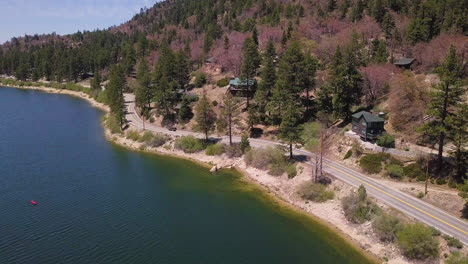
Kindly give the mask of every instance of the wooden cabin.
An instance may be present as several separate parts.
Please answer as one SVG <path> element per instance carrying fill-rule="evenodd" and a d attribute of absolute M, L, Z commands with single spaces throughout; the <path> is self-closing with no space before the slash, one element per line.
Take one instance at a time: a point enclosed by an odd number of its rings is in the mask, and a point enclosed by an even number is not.
<path fill-rule="evenodd" d="M 251 96 L 255 93 L 256 87 L 257 84 L 256 79 L 243 80 L 239 78 L 234 78 L 236 79 L 231 79 L 229 83 L 229 91 L 235 96 L 240 96 L 244 97 Z"/>
<path fill-rule="evenodd" d="M 352 131 L 359 135 L 359 136 L 365 140 L 374 140 L 378 137 L 385 131 L 384 126 L 384 119 L 381 117 L 365 111 L 361 111 L 352 115 Z"/>
<path fill-rule="evenodd" d="M 415 59 L 413 58 L 402 58 L 398 60 L 393 64 L 396 66 L 400 68 L 402 68 L 406 69 L 411 70 L 411 66 L 415 61 Z"/>

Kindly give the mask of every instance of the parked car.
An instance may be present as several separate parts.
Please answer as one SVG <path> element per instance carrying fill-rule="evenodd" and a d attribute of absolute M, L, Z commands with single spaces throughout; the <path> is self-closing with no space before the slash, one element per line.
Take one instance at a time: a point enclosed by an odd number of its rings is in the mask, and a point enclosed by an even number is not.
<path fill-rule="evenodd" d="M 175 127 L 169 127 L 168 130 L 171 131 L 175 131 L 178 129 Z"/>

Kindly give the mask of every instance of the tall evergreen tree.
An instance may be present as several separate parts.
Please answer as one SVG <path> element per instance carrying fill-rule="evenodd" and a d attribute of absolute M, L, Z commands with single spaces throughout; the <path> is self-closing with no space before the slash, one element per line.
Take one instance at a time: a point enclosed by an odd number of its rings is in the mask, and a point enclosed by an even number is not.
<path fill-rule="evenodd" d="M 350 115 L 352 106 L 358 103 L 362 92 L 362 76 L 358 70 L 359 62 L 356 57 L 355 51 L 349 45 L 343 54 L 340 47 L 338 47 L 333 57 L 330 69 L 330 84 L 331 92 L 333 93 L 332 98 L 333 113 L 335 118 L 342 118 L 347 119 Z"/>
<path fill-rule="evenodd" d="M 386 63 L 389 55 L 386 48 L 385 42 L 381 40 L 376 39 L 371 42 L 371 61 L 375 62 L 376 63 Z"/>
<path fill-rule="evenodd" d="M 460 105 L 455 113 L 447 118 L 448 123 L 450 127 L 448 131 L 448 137 L 452 142 L 454 146 L 454 149 L 451 154 L 455 161 L 457 181 L 462 182 L 463 178 L 467 171 L 468 165 L 468 103 L 464 103 Z"/>
<path fill-rule="evenodd" d="M 240 120 L 239 116 L 241 112 L 241 105 L 239 100 L 237 97 L 233 97 L 229 92 L 224 95 L 222 106 L 221 104 L 221 114 L 218 120 L 218 124 L 217 129 L 221 132 L 227 129 L 229 138 L 230 145 L 232 145 L 232 133 L 233 125 L 237 124 Z"/>
<path fill-rule="evenodd" d="M 283 141 L 289 145 L 290 158 L 293 159 L 293 144 L 301 142 L 301 132 L 299 124 L 301 114 L 297 103 L 291 99 L 287 102 L 287 106 L 280 125 L 280 132 L 279 136 Z"/>
<path fill-rule="evenodd" d="M 107 96 L 111 112 L 115 116 L 119 123 L 122 128 L 126 122 L 125 115 L 125 107 L 123 93 L 126 81 L 124 72 L 120 65 L 112 65 L 110 69 L 109 76 L 109 82 L 106 88 L 107 92 Z"/>
<path fill-rule="evenodd" d="M 450 128 L 447 118 L 454 115 L 454 109 L 458 108 L 465 90 L 461 83 L 463 75 L 461 62 L 457 56 L 455 47 L 451 46 L 447 55 L 442 65 L 434 71 L 439 75 L 440 83 L 434 87 L 435 92 L 431 93 L 427 111 L 428 113 L 434 120 L 422 126 L 421 130 L 427 137 L 432 139 L 437 138 L 438 150 L 437 167 L 437 171 L 441 173 L 443 162 L 443 152 L 447 134 Z"/>
<path fill-rule="evenodd" d="M 261 73 L 261 81 L 255 95 L 255 99 L 256 107 L 255 112 L 253 112 L 259 121 L 264 121 L 266 116 L 266 109 L 270 99 L 271 93 L 275 85 L 276 79 L 276 73 L 275 64 L 276 52 L 273 40 L 269 40 L 267 44 L 265 52 L 263 58 L 263 67 Z"/>
<path fill-rule="evenodd" d="M 137 78 L 138 84 L 135 91 L 135 100 L 136 106 L 140 108 L 143 114 L 147 114 L 150 107 L 152 97 L 153 97 L 150 87 L 151 82 L 147 65 L 144 59 L 141 60 L 138 67 Z"/>
<path fill-rule="evenodd" d="M 249 100 L 251 95 L 252 87 L 252 81 L 255 77 L 260 64 L 260 60 L 261 60 L 260 56 L 258 52 L 258 47 L 252 38 L 247 38 L 244 42 L 242 50 L 243 50 L 243 62 L 241 70 L 241 80 L 247 84 L 245 86 L 247 90 L 246 92 L 247 98 L 247 109 L 249 106 Z"/>
<path fill-rule="evenodd" d="M 328 0 L 327 8 L 328 12 L 333 12 L 337 7 L 337 1 L 335 0 Z"/>
<path fill-rule="evenodd" d="M 208 141 L 209 137 L 208 137 L 210 132 L 214 130 L 215 125 L 217 118 L 215 113 L 211 107 L 211 105 L 206 96 L 206 94 L 203 94 L 202 98 L 200 99 L 195 108 L 196 113 L 195 116 L 196 125 L 195 128 L 200 131 L 204 133 L 206 141 Z"/>
<path fill-rule="evenodd" d="M 91 89 L 96 90 L 101 90 L 101 78 L 99 70 L 96 70 L 94 74 L 94 77 L 91 82 Z"/>

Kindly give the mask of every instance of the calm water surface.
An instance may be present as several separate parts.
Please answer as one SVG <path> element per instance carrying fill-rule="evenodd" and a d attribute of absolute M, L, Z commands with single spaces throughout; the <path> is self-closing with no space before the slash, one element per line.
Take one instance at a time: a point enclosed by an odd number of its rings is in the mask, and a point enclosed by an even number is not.
<path fill-rule="evenodd" d="M 187 161 L 128 151 L 106 142 L 100 123 L 102 112 L 90 107 L 87 102 L 73 97 L 7 88 L 0 89 L 0 263 L 249 263 L 368 263 L 360 254 L 327 229 L 306 217 L 280 206 L 251 186 L 242 182 L 236 173 L 226 171 L 213 176 L 207 170 Z M 28 202 L 33 199 L 40 204 L 34 207 Z"/>

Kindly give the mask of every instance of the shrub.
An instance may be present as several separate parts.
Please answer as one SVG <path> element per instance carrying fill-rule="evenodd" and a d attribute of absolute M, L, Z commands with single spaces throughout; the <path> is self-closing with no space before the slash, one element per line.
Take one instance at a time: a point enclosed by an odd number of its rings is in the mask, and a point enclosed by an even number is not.
<path fill-rule="evenodd" d="M 423 175 L 425 179 L 425 173 L 417 163 L 413 163 L 408 165 L 403 168 L 404 174 L 406 177 L 413 178 L 419 178 Z"/>
<path fill-rule="evenodd" d="M 227 156 L 227 157 L 232 158 L 240 157 L 242 156 L 242 152 L 239 144 L 231 144 L 233 145 L 229 145 L 225 146 L 225 152 Z"/>
<path fill-rule="evenodd" d="M 280 176 L 284 174 L 285 172 L 285 166 L 281 164 L 277 164 L 273 163 L 268 165 L 269 168 L 268 173 L 269 174 L 273 176 Z"/>
<path fill-rule="evenodd" d="M 445 178 L 444 178 L 441 177 L 437 178 L 435 182 L 436 182 L 437 185 L 443 185 L 447 183 Z"/>
<path fill-rule="evenodd" d="M 417 196 L 417 198 L 421 199 L 424 198 L 425 194 L 423 192 L 419 192 Z"/>
<path fill-rule="evenodd" d="M 451 256 L 446 260 L 445 264 L 464 264 L 468 263 L 468 256 L 467 254 L 463 254 L 459 252 L 453 252 Z"/>
<path fill-rule="evenodd" d="M 148 146 L 155 148 L 162 146 L 162 145 L 166 144 L 167 140 L 168 142 L 170 138 L 169 137 L 165 135 L 160 133 L 155 133 L 157 134 L 154 134 L 152 139 L 150 140 L 152 141 L 147 142 Z"/>
<path fill-rule="evenodd" d="M 327 190 L 326 186 L 319 183 L 315 183 L 311 181 L 308 181 L 299 186 L 297 193 L 302 199 L 310 200 L 316 202 L 325 202 L 325 201 L 333 199 L 335 195 L 333 191 L 331 191 Z"/>
<path fill-rule="evenodd" d="M 243 133 L 241 137 L 240 146 L 240 150 L 241 148 L 242 153 L 244 153 L 248 150 L 250 149 L 250 144 L 248 136 L 246 133 Z"/>
<path fill-rule="evenodd" d="M 382 170 L 382 157 L 378 154 L 367 154 L 360 159 L 360 166 L 365 172 L 373 174 L 378 173 Z"/>
<path fill-rule="evenodd" d="M 350 222 L 360 224 L 370 220 L 373 215 L 379 213 L 379 208 L 367 198 L 366 189 L 361 185 L 359 188 L 357 193 L 353 192 L 348 196 L 343 198 L 342 203 L 343 209 L 346 217 Z"/>
<path fill-rule="evenodd" d="M 343 159 L 345 160 L 351 157 L 353 153 L 351 149 L 347 151 Z"/>
<path fill-rule="evenodd" d="M 139 138 L 139 142 L 142 142 L 147 143 L 151 142 L 154 136 L 152 132 L 148 131 L 145 131 L 141 137 Z"/>
<path fill-rule="evenodd" d="M 122 133 L 122 132 L 119 121 L 117 119 L 114 115 L 108 115 L 105 119 L 104 123 L 107 128 L 109 129 L 112 134 L 118 134 Z"/>
<path fill-rule="evenodd" d="M 196 87 L 200 88 L 207 83 L 207 76 L 203 73 L 199 73 L 201 74 L 197 74 L 195 78 L 195 83 L 194 83 Z"/>
<path fill-rule="evenodd" d="M 386 242 L 392 242 L 394 241 L 396 236 L 396 232 L 400 229 L 401 225 L 401 221 L 399 218 L 387 213 L 382 213 L 382 214 L 376 217 L 372 222 L 373 231 L 374 231 L 381 241 Z"/>
<path fill-rule="evenodd" d="M 212 100 L 212 104 L 215 108 L 218 104 L 218 103 L 215 99 L 213 102 Z"/>
<path fill-rule="evenodd" d="M 217 84 L 218 87 L 224 87 L 228 85 L 229 85 L 229 78 L 224 78 L 219 80 L 218 80 L 216 84 Z"/>
<path fill-rule="evenodd" d="M 139 141 L 141 136 L 140 135 L 137 131 L 134 131 L 132 130 L 127 132 L 126 138 L 131 140 L 139 142 L 137 141 Z"/>
<path fill-rule="evenodd" d="M 247 165 L 255 167 L 255 168 L 264 170 L 268 168 L 270 164 L 283 164 L 288 163 L 283 151 L 278 148 L 270 147 L 271 146 L 264 148 L 255 148 L 251 149 L 245 154 L 244 159 Z"/>
<path fill-rule="evenodd" d="M 392 165 L 387 166 L 386 171 L 387 169 L 386 175 L 387 173 L 387 176 L 391 177 L 391 178 L 400 180 L 403 178 L 404 172 L 403 167 L 399 166 L 401 165 L 392 164 Z"/>
<path fill-rule="evenodd" d="M 355 141 L 354 140 L 352 147 L 352 149 L 353 153 L 357 156 L 355 157 L 360 157 L 364 152 L 364 150 L 360 144 L 359 142 Z"/>
<path fill-rule="evenodd" d="M 420 223 L 415 224 L 408 224 L 403 226 L 396 234 L 397 242 L 403 253 L 407 257 L 411 259 L 416 259 L 423 260 L 428 258 L 432 258 L 438 256 L 439 252 L 439 244 L 437 240 L 432 236 L 432 229 Z"/>
<path fill-rule="evenodd" d="M 441 232 L 437 229 L 433 227 L 430 227 L 432 231 L 432 236 L 440 236 L 441 234 Z"/>
<path fill-rule="evenodd" d="M 205 151 L 205 154 L 211 156 L 217 156 L 221 155 L 225 152 L 225 148 L 224 144 L 212 144 L 207 147 Z"/>
<path fill-rule="evenodd" d="M 297 168 L 295 164 L 289 164 L 289 165 L 285 167 L 285 170 L 287 174 L 289 179 L 294 178 L 297 174 Z"/>
<path fill-rule="evenodd" d="M 445 235 L 444 238 L 447 242 L 447 245 L 450 247 L 455 247 L 459 249 L 463 248 L 463 243 L 459 240 L 456 238 Z"/>
<path fill-rule="evenodd" d="M 395 140 L 393 136 L 387 133 L 386 133 L 382 135 L 377 139 L 377 145 L 386 148 L 394 148 L 395 146 Z"/>
<path fill-rule="evenodd" d="M 175 140 L 175 148 L 179 149 L 185 152 L 186 153 L 193 153 L 198 152 L 204 149 L 204 145 L 202 141 L 192 136 L 184 136 Z"/>

